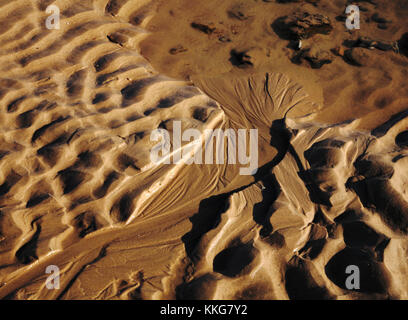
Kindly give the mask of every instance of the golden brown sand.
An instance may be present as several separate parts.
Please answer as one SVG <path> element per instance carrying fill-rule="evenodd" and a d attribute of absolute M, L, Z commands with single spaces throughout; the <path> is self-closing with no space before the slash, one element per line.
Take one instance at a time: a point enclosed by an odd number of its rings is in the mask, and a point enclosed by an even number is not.
<path fill-rule="evenodd" d="M 343 14 L 350 1 L 198 0 L 0 0 L 0 269 L 0 299 L 408 299 L 408 191 L 407 186 L 408 108 L 408 1 L 355 1 L 361 8 L 361 30 L 347 31 Z M 172 132 L 174 121 L 181 121 L 183 129 L 259 129 L 259 171 L 253 176 L 239 175 L 239 166 L 228 164 L 152 164 L 150 132 L 160 127 Z M 54 3 L 61 9 L 61 29 L 49 31 L 45 26 L 47 6 Z M 346 267 L 357 264 L 361 273 L 361 289 L 351 291 L 345 286 Z M 61 270 L 60 289 L 50 290 L 46 285 L 46 268 L 53 264 Z"/>

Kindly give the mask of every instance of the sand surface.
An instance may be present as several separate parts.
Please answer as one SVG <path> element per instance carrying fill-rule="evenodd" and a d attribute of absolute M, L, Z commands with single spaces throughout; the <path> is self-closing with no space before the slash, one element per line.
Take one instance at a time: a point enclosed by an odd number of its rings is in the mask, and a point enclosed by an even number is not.
<path fill-rule="evenodd" d="M 408 1 L 286 0 L 0 0 L 0 299 L 408 299 L 408 89 Z M 241 175 L 239 165 L 230 163 L 198 164 L 151 162 L 151 134 L 160 127 L 175 135 L 175 123 L 181 123 L 182 130 L 258 130 L 259 170 L 253 175 Z M 349 31 L 345 26 L 345 8 L 352 3 L 360 7 L 360 30 Z M 47 6 L 57 5 L 61 14 L 60 30 L 46 29 Z M 349 265 L 359 266 L 361 277 L 360 289 L 351 290 L 345 286 Z M 60 288 L 48 289 L 46 267 L 57 266 L 60 270 Z M 178 150 L 189 150 L 185 143 Z"/>

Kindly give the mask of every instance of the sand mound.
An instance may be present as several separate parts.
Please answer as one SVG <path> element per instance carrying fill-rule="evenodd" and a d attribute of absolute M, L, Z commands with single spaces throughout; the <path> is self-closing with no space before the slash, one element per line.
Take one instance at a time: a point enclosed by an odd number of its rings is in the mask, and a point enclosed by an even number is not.
<path fill-rule="evenodd" d="M 195 2 L 180 0 L 155 1 L 105 0 L 14 1 L 0 1 L 0 99 L 3 109 L 0 120 L 0 297 L 8 299 L 347 299 L 384 298 L 407 299 L 407 243 L 408 223 L 405 164 L 408 140 L 406 115 L 408 62 L 406 46 L 408 8 L 405 1 L 360 1 L 363 27 L 350 33 L 344 27 L 346 1 L 215 1 Z M 190 144 L 175 145 L 178 122 L 183 131 L 258 129 L 259 169 L 252 175 L 241 175 L 240 166 L 226 162 L 210 164 L 156 163 L 150 157 L 155 144 L 150 138 L 157 128 L 169 131 L 172 147 L 171 160 L 190 148 Z M 52 3 L 61 10 L 60 30 L 45 29 L 46 9 Z M 345 285 L 348 265 L 360 267 L 362 288 L 350 291 Z M 60 289 L 47 289 L 47 266 L 56 265 L 61 271 Z"/>

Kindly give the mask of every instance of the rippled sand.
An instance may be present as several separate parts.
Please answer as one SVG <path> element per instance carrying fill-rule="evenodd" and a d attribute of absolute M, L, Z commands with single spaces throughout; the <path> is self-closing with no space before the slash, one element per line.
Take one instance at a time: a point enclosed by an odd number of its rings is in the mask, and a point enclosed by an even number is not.
<path fill-rule="evenodd" d="M 349 1 L 322 0 L 297 1 L 75 0 L 46 1 L 0 0 L 0 241 L 0 297 L 4 299 L 392 299 L 408 299 L 408 193 L 407 185 L 408 109 L 408 1 L 355 1 L 361 8 L 361 30 L 347 31 L 343 13 Z M 254 176 L 239 175 L 240 166 L 231 164 L 152 164 L 150 134 L 159 127 L 173 133 L 174 121 L 180 121 L 183 129 L 259 129 L 259 169 Z M 61 23 L 59 31 L 45 28 L 48 5 L 55 4 L 61 9 Z M 349 290 L 345 285 L 349 265 L 360 267 L 361 289 Z M 48 289 L 46 268 L 52 264 L 61 270 L 59 290 Z M 301 34 L 301 46 L 295 39 Z"/>

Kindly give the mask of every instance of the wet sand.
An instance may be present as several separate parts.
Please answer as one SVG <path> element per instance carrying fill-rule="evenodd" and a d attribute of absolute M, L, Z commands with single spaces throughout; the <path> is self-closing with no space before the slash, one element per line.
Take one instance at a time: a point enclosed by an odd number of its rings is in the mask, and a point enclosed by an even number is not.
<path fill-rule="evenodd" d="M 48 1 L 0 0 L 0 283 L 0 299 L 383 299 L 408 299 L 408 196 L 407 192 L 408 102 L 408 4 L 406 0 L 384 1 L 308 0 L 300 1 L 72 0 Z M 175 120 L 185 130 L 258 130 L 259 170 L 253 175 L 240 175 L 240 165 L 225 162 L 216 164 L 153 163 L 150 155 L 156 143 L 150 140 L 153 131 L 164 128 L 173 137 Z M 350 3 L 360 6 L 360 29 L 351 31 L 345 27 L 345 9 Z M 46 29 L 47 7 L 54 3 L 60 10 L 60 29 Z M 360 268 L 360 289 L 346 288 L 348 265 Z M 57 266 L 60 271 L 59 289 L 48 289 L 46 267 Z"/>

